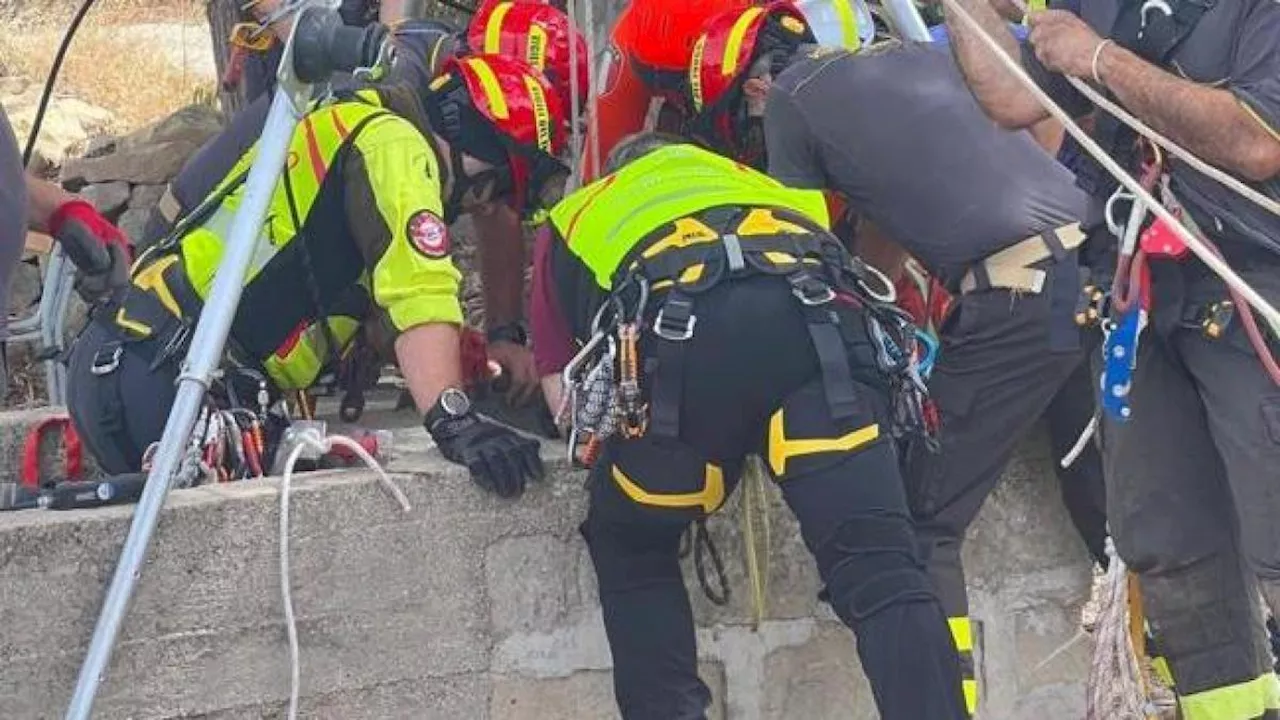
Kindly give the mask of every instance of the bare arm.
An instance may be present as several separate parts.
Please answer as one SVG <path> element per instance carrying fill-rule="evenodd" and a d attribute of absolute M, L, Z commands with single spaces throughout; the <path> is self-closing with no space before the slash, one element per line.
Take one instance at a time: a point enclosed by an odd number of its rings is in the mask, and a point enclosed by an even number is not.
<path fill-rule="evenodd" d="M 1102 50 L 1099 60 L 1099 76 L 1125 108 L 1158 131 L 1207 161 L 1253 181 L 1267 180 L 1280 172 L 1280 137 L 1227 90 L 1201 85 L 1164 71 L 1125 49 L 1110 43 Z"/>
<path fill-rule="evenodd" d="M 471 214 L 478 241 L 482 289 L 484 298 L 486 325 L 491 328 L 523 319 L 524 276 L 526 255 L 522 229 L 517 214 L 505 206 L 495 206 L 492 212 Z"/>
<path fill-rule="evenodd" d="M 432 323 L 416 326 L 400 334 L 395 343 L 395 350 L 399 366 L 419 412 L 425 414 L 435 403 L 440 393 L 450 387 L 461 388 L 462 382 L 459 347 L 460 339 L 459 329 L 456 325 L 445 323 Z"/>
<path fill-rule="evenodd" d="M 1020 129 L 1029 127 L 1049 117 L 1046 111 L 966 22 L 948 7 L 946 13 L 946 21 L 953 53 L 975 97 L 988 116 L 1007 129 Z M 996 40 L 1010 57 L 1017 59 L 1021 57 L 1021 48 L 998 11 L 986 0 L 958 0 L 959 4 L 981 25 L 984 32 Z"/>
<path fill-rule="evenodd" d="M 30 229 L 41 232 L 48 233 L 50 219 L 58 208 L 76 197 L 55 184 L 27 175 L 26 181 L 28 200 L 28 223 Z"/>

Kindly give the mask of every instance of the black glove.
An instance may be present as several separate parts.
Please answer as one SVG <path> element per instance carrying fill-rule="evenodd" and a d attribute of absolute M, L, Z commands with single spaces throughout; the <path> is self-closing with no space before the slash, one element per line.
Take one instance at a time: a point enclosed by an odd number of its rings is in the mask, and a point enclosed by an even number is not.
<path fill-rule="evenodd" d="M 110 263 L 106 270 L 91 274 L 78 270 L 75 283 L 75 290 L 87 304 L 91 305 L 104 298 L 112 296 L 117 290 L 127 287 L 130 282 L 130 262 L 122 245 L 113 243 L 103 248 L 110 258 Z"/>
<path fill-rule="evenodd" d="M 427 429 L 447 460 L 468 468 L 474 481 L 481 487 L 504 498 L 514 498 L 522 494 L 528 481 L 542 479 L 544 472 L 537 441 L 524 437 L 508 428 L 484 419 L 471 411 L 464 415 L 440 419 L 427 424 Z"/>

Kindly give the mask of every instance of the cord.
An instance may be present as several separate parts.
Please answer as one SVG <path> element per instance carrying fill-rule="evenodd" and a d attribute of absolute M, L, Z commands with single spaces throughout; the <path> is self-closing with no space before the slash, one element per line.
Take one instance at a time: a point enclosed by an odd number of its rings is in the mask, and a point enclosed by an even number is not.
<path fill-rule="evenodd" d="M 1096 413 L 1090 420 L 1072 447 L 1063 457 L 1060 462 L 1060 467 L 1064 469 L 1070 468 L 1079 458 L 1083 454 L 1087 447 L 1089 442 L 1096 434 L 1099 420 Z"/>
<path fill-rule="evenodd" d="M 96 0 L 84 0 L 73 17 L 61 41 L 56 53 L 38 105 L 23 153 L 23 167 L 29 166 L 34 152 L 39 132 L 43 123 L 57 78 L 71 43 L 84 18 Z"/>
<path fill-rule="evenodd" d="M 1280 327 L 1280 312 L 1247 283 L 1225 262 L 1206 245 L 1201 238 L 1192 233 L 1112 158 L 1080 126 L 1031 79 L 1018 61 L 1008 55 L 1003 48 L 961 4 L 958 0 L 941 0 L 947 9 L 961 19 L 1002 63 L 1053 117 L 1057 119 L 1084 150 L 1174 231 L 1188 248 L 1232 289 L 1236 291 L 1273 324 Z"/>
<path fill-rule="evenodd" d="M 368 467 L 376 472 L 379 484 L 398 502 L 404 512 L 410 512 L 412 508 L 406 496 L 374 458 L 359 443 L 348 437 L 337 434 L 322 438 L 318 431 L 311 429 L 299 433 L 297 446 L 291 452 L 286 463 L 280 489 L 279 562 L 281 578 L 281 598 L 284 609 L 289 650 L 291 688 L 287 718 L 291 720 L 297 720 L 300 691 L 300 656 L 295 613 L 291 593 L 291 576 L 289 552 L 290 497 L 294 468 L 304 452 L 308 450 L 316 451 L 323 455 L 331 451 L 334 446 L 341 446 L 350 450 L 362 460 Z"/>

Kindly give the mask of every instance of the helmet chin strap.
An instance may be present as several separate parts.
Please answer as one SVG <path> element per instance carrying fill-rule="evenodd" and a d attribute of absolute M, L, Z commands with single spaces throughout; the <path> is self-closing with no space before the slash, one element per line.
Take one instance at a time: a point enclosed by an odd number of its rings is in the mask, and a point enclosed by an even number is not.
<path fill-rule="evenodd" d="M 445 222 L 452 224 L 464 213 L 463 201 L 472 190 L 485 188 L 487 186 L 494 189 L 489 200 L 497 199 L 501 194 L 505 173 L 499 167 L 490 167 L 474 174 L 469 174 L 465 172 L 464 152 L 451 145 L 449 149 L 452 188 L 444 204 Z"/>

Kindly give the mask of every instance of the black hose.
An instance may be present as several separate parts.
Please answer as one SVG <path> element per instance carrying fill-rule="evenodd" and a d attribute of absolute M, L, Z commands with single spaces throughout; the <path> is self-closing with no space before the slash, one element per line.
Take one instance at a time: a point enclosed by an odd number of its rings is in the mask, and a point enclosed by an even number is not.
<path fill-rule="evenodd" d="M 69 46 L 86 14 L 94 4 L 95 0 L 84 0 L 74 16 L 61 42 L 46 80 L 42 94 L 23 153 L 23 166 L 29 166 L 39 132 L 49 103 L 51 99 L 53 89 Z"/>

